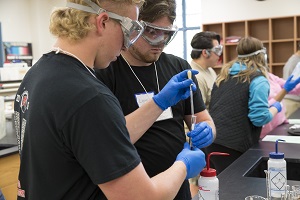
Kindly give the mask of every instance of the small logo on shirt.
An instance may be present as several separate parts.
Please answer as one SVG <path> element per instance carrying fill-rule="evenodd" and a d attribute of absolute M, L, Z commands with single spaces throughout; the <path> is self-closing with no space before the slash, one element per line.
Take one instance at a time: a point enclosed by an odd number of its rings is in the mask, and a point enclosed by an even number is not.
<path fill-rule="evenodd" d="M 20 197 L 25 198 L 25 190 L 22 190 L 21 187 L 20 181 L 18 181 L 18 190 L 17 195 Z"/>
<path fill-rule="evenodd" d="M 28 108 L 29 107 L 29 103 L 28 99 L 29 99 L 28 91 L 24 91 L 21 96 L 20 107 L 23 113 L 25 113 L 25 112 Z"/>

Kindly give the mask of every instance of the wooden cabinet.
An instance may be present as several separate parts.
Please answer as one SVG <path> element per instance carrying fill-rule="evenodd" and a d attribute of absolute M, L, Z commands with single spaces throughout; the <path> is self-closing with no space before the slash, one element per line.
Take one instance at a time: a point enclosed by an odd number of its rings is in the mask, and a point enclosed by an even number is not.
<path fill-rule="evenodd" d="M 13 200 L 17 199 L 17 187 L 19 168 L 20 163 L 19 154 L 17 153 L 15 154 L 0 158 L 0 187 L 4 196 L 6 200 Z"/>
<path fill-rule="evenodd" d="M 236 58 L 237 57 L 236 48 L 237 42 L 235 39 L 240 37 L 251 36 L 260 39 L 264 44 L 267 49 L 268 57 L 268 64 L 270 68 L 270 72 L 280 77 L 282 77 L 283 66 L 290 56 L 296 52 L 297 48 L 297 43 L 300 42 L 300 16 L 286 16 L 288 17 L 268 18 L 252 20 L 248 20 L 229 22 L 216 23 L 210 24 L 202 24 L 202 31 L 212 31 L 216 32 L 221 35 L 222 39 L 222 44 L 224 47 L 222 62 L 226 63 Z M 218 73 L 221 66 L 216 66 L 215 69 Z"/>

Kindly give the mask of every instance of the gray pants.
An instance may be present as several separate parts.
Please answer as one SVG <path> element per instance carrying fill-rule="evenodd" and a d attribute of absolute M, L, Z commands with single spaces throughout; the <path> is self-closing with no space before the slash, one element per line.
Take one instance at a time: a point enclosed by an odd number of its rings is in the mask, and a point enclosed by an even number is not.
<path fill-rule="evenodd" d="M 285 114 L 287 118 L 298 109 L 300 108 L 300 102 L 298 101 L 293 100 L 289 99 L 284 99 L 283 101 L 284 105 L 286 108 L 286 112 Z"/>

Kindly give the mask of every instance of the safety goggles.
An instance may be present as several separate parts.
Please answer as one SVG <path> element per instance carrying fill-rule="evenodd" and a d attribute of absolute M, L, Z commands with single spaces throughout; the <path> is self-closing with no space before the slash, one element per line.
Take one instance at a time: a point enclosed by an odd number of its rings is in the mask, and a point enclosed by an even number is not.
<path fill-rule="evenodd" d="M 144 31 L 142 35 L 142 39 L 143 38 L 151 45 L 159 45 L 161 44 L 168 45 L 172 40 L 175 36 L 177 34 L 178 30 L 177 26 L 173 25 L 168 27 L 163 27 L 157 26 L 153 24 L 143 21 L 141 21 L 144 27 Z"/>
<path fill-rule="evenodd" d="M 106 12 L 111 19 L 118 21 L 121 25 L 124 37 L 124 45 L 127 49 L 128 48 L 141 36 L 144 30 L 143 26 L 139 21 L 135 20 L 131 20 L 130 18 L 126 17 L 107 11 L 96 4 L 90 0 L 84 0 L 85 4 L 86 2 L 90 7 L 70 2 L 67 2 L 66 6 L 70 8 L 73 8 L 79 10 L 85 11 L 91 13 L 97 14 L 98 15 L 103 12 Z"/>
<path fill-rule="evenodd" d="M 250 57 L 248 56 L 258 55 L 260 53 L 264 53 L 264 55 L 267 55 L 267 52 L 265 47 L 263 47 L 263 48 L 252 53 L 243 55 L 238 55 L 239 58 Z"/>
<path fill-rule="evenodd" d="M 265 54 L 264 55 L 265 62 L 267 63 L 268 58 L 267 53 L 267 51 L 265 47 L 263 47 L 263 48 L 252 53 L 243 55 L 238 55 L 238 58 L 243 58 L 251 56 L 260 54 L 261 53 Z"/>
<path fill-rule="evenodd" d="M 223 46 L 222 45 L 218 45 L 210 49 L 206 49 L 206 50 L 210 52 L 214 52 L 217 56 L 221 56 L 223 51 Z M 194 48 L 191 50 L 196 51 L 203 51 L 204 49 L 196 49 Z"/>

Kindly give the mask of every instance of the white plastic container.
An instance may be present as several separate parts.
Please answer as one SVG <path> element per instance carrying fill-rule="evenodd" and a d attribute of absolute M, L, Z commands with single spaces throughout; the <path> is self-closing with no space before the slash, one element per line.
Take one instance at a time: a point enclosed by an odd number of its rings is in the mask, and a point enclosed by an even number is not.
<path fill-rule="evenodd" d="M 226 153 L 215 152 L 213 152 L 209 154 L 207 158 L 207 167 L 202 170 L 200 174 L 200 176 L 198 180 L 198 184 L 199 188 L 198 192 L 199 200 L 219 200 L 219 179 L 218 181 L 216 170 L 212 168 L 210 168 L 210 156 L 213 155 L 230 155 Z"/>
<path fill-rule="evenodd" d="M 198 179 L 199 193 L 198 191 L 199 199 L 202 200 L 219 200 L 219 181 L 217 177 L 216 176 L 216 170 L 210 169 L 211 171 L 207 173 L 202 171 L 200 174 L 199 181 Z M 215 171 L 213 172 L 212 170 L 213 170 Z M 212 175 L 211 177 L 209 176 Z"/>
<path fill-rule="evenodd" d="M 267 165 L 268 165 L 269 181 L 268 179 L 269 189 L 271 199 L 274 199 L 281 198 L 281 195 L 284 195 L 287 183 L 287 182 L 286 162 L 284 158 L 284 153 L 280 152 L 278 152 L 278 141 L 283 141 L 285 140 L 278 139 L 277 141 L 276 139 L 275 147 L 276 151 L 269 154 L 269 159 Z"/>

